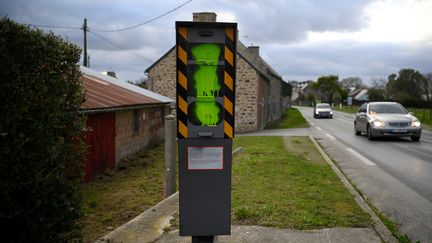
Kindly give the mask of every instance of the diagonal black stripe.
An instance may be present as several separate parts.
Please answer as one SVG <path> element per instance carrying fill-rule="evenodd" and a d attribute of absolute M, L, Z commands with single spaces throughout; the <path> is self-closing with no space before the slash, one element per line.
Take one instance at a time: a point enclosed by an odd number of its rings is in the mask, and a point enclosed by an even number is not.
<path fill-rule="evenodd" d="M 177 115 L 178 121 L 181 121 L 186 127 L 187 125 L 187 116 L 182 110 L 178 108 L 177 111 Z"/>
<path fill-rule="evenodd" d="M 232 126 L 234 126 L 234 116 L 230 114 L 226 109 L 225 112 L 225 116 L 224 118 L 226 122 Z"/>
<path fill-rule="evenodd" d="M 225 85 L 225 95 L 234 105 L 234 102 L 233 102 L 235 98 L 234 95 L 234 90 L 233 92 L 230 88 L 229 89 L 227 85 Z"/>
<path fill-rule="evenodd" d="M 187 116 L 182 110 L 177 107 L 177 137 L 180 138 L 186 138 L 180 133 L 179 129 L 180 125 L 179 127 L 179 122 L 182 122 L 186 127 L 187 125 Z"/>
<path fill-rule="evenodd" d="M 226 36 L 225 43 L 225 44 L 229 50 L 233 51 L 234 49 L 234 42 L 232 41 L 227 37 Z"/>
<path fill-rule="evenodd" d="M 180 70 L 186 77 L 187 71 L 186 73 L 187 68 L 186 64 L 184 64 L 178 57 L 177 59 L 177 69 Z"/>
<path fill-rule="evenodd" d="M 183 38 L 183 36 L 179 34 L 177 34 L 177 40 L 176 38 L 177 44 L 177 45 L 181 46 L 184 50 L 186 50 L 187 44 L 187 40 Z"/>
<path fill-rule="evenodd" d="M 182 86 L 178 83 L 177 86 L 177 100 L 179 95 L 181 97 L 187 102 L 187 90 Z"/>
<path fill-rule="evenodd" d="M 227 62 L 225 62 L 225 70 L 234 80 L 235 76 L 235 71 L 234 67 Z"/>

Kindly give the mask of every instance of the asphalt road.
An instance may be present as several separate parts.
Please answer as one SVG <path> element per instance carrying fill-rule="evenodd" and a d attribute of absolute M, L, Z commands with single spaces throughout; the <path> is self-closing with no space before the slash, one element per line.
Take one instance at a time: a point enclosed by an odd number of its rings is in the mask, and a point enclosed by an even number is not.
<path fill-rule="evenodd" d="M 387 138 L 370 141 L 364 136 L 355 136 L 353 127 L 354 115 L 336 112 L 333 119 L 313 119 L 313 110 L 309 107 L 297 107 L 310 124 L 309 133 L 321 139 L 320 143 L 337 163 L 342 170 L 365 195 L 373 204 L 391 218 L 401 225 L 401 231 L 407 234 L 412 241 L 432 242 L 432 132 L 424 129 L 420 142 L 411 142 L 410 138 Z"/>
<path fill-rule="evenodd" d="M 370 141 L 364 136 L 355 136 L 353 127 L 354 115 L 339 112 L 335 112 L 333 119 L 313 119 L 313 109 L 309 107 L 297 107 L 310 124 L 310 128 L 298 129 L 272 129 L 239 135 L 242 136 L 313 136 L 348 178 L 376 208 L 399 225 L 402 233 L 406 234 L 414 242 L 432 242 L 432 132 L 428 130 L 423 130 L 420 142 L 413 142 L 408 138 L 387 138 Z"/>

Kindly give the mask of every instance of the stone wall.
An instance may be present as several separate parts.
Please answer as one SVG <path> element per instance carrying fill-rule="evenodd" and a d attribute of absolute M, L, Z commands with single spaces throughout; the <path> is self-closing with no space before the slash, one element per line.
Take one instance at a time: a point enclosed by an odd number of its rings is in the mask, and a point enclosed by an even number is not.
<path fill-rule="evenodd" d="M 269 118 L 269 95 L 270 97 L 269 88 L 269 80 L 265 79 L 262 75 L 259 75 L 258 80 L 257 104 L 257 120 L 258 126 L 256 127 L 260 130 L 264 129 L 267 126 Z"/>
<path fill-rule="evenodd" d="M 151 68 L 148 73 L 149 81 L 148 87 L 150 90 L 173 99 L 176 100 L 176 58 L 175 47 L 169 51 L 167 55 L 161 59 L 158 63 Z"/>
<path fill-rule="evenodd" d="M 244 59 L 237 56 L 237 72 L 236 89 L 235 124 L 235 132 L 243 132 L 254 131 L 258 129 L 257 108 L 258 86 L 258 80 L 259 76 L 255 69 L 252 68 Z"/>
<path fill-rule="evenodd" d="M 160 143 L 164 140 L 164 121 L 165 109 L 164 105 L 159 107 L 155 107 L 121 111 L 116 112 L 116 139 L 115 143 L 116 151 L 116 159 L 115 157 L 116 165 L 122 159 L 150 146 Z"/>
<path fill-rule="evenodd" d="M 269 111 L 268 124 L 270 124 L 275 121 L 280 119 L 282 116 L 283 111 L 282 110 L 282 102 L 283 104 L 282 95 L 282 85 L 281 80 L 277 78 L 274 78 L 270 80 L 270 89 L 268 105 L 269 107 Z"/>

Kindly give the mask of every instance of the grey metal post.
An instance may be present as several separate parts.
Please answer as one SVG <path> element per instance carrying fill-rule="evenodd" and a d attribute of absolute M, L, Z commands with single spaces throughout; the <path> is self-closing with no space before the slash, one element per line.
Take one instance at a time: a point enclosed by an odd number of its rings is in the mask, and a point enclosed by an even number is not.
<path fill-rule="evenodd" d="M 164 197 L 166 198 L 172 194 L 176 192 L 176 124 L 175 115 L 170 114 L 165 117 L 165 176 Z"/>

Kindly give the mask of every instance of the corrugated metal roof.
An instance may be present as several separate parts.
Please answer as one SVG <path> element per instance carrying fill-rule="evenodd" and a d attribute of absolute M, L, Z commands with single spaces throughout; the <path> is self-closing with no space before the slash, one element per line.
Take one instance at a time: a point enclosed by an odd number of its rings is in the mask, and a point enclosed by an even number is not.
<path fill-rule="evenodd" d="M 362 97 L 366 95 L 367 96 L 368 92 L 368 90 L 367 89 L 363 89 L 353 98 L 356 100 L 367 100 L 368 98 L 368 97 Z"/>
<path fill-rule="evenodd" d="M 80 67 L 81 72 L 83 73 L 82 80 L 84 84 L 86 92 L 85 93 L 85 101 L 80 108 L 87 110 L 102 109 L 124 107 L 142 105 L 151 105 L 168 103 L 173 102 L 173 100 L 136 86 L 99 73 L 93 70 L 84 67 Z"/>
<path fill-rule="evenodd" d="M 119 86 L 135 92 L 163 102 L 173 103 L 176 101 L 170 98 L 156 93 L 129 83 L 125 81 L 108 76 L 91 69 L 81 66 L 80 65 L 80 69 L 82 73 L 88 76 L 91 76 Z"/>

